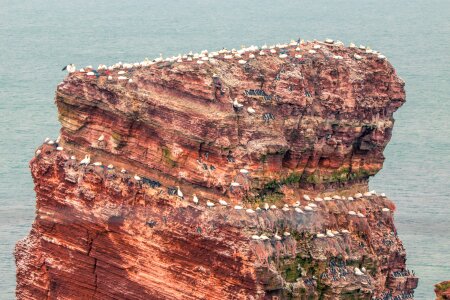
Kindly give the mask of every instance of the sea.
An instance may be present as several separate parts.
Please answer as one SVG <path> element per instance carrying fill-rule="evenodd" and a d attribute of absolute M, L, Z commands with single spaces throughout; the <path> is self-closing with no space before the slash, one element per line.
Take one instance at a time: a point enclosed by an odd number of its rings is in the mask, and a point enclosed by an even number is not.
<path fill-rule="evenodd" d="M 407 252 L 407 264 L 420 278 L 415 299 L 434 299 L 434 284 L 444 280 L 450 280 L 450 26 L 450 0 L 313 0 L 172 0 L 156 1 L 76 0 L 32 0 L 24 1 L 0 0 L 0 299 L 15 299 L 15 266 L 13 251 L 15 243 L 29 232 L 35 214 L 35 197 L 29 164 L 35 150 L 46 137 L 56 138 L 60 127 L 54 103 L 55 88 L 67 74 L 60 69 L 71 62 L 79 66 L 141 61 L 145 58 L 155 58 L 161 53 L 166 56 L 206 49 L 213 50 L 286 42 L 299 37 L 308 40 L 329 38 L 369 46 L 385 54 L 406 83 L 407 101 L 395 114 L 396 120 L 392 138 L 386 149 L 384 167 L 370 182 L 370 188 L 387 194 L 396 204 L 395 223 Z"/>

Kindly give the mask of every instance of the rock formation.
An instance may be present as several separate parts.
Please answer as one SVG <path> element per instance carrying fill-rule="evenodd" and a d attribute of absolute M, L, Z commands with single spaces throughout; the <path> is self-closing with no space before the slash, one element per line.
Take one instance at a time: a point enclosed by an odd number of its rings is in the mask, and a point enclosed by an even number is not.
<path fill-rule="evenodd" d="M 435 285 L 435 289 L 436 297 L 437 300 L 446 300 L 450 299 L 450 281 L 445 281 Z"/>
<path fill-rule="evenodd" d="M 341 43 L 302 42 L 265 49 L 251 48 L 239 51 L 222 51 L 115 67 L 94 72 L 88 69 L 71 73 L 57 86 L 56 101 L 62 129 L 57 141 L 45 141 L 30 163 L 36 194 L 36 217 L 29 235 L 16 245 L 17 299 L 389 299 L 394 296 L 412 297 L 418 279 L 406 270 L 406 255 L 393 223 L 394 204 L 383 195 L 368 191 L 368 178 L 380 170 L 384 160 L 383 151 L 390 138 L 394 122 L 393 114 L 405 101 L 404 84 L 386 58 L 373 50 L 345 47 Z M 90 164 L 79 164 L 84 155 L 90 155 Z M 194 193 L 200 203 L 193 203 Z"/>

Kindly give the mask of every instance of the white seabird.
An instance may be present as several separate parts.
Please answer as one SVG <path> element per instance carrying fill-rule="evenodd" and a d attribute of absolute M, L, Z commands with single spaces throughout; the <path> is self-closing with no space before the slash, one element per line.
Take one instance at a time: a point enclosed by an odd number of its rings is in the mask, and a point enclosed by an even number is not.
<path fill-rule="evenodd" d="M 76 68 L 74 64 L 70 64 L 66 66 L 62 69 L 62 71 L 67 70 L 69 74 L 70 73 L 74 73 L 76 70 Z"/>
<path fill-rule="evenodd" d="M 260 240 L 260 236 L 256 235 L 252 235 L 252 239 L 255 240 Z"/>
<path fill-rule="evenodd" d="M 359 218 L 364 218 L 365 217 L 364 214 L 363 214 L 360 212 L 358 212 L 357 215 Z"/>
<path fill-rule="evenodd" d="M 307 195 L 303 195 L 303 197 L 306 201 L 310 201 L 311 200 L 309 196 Z"/>
<path fill-rule="evenodd" d="M 63 150 L 63 147 L 59 146 L 56 148 L 56 150 L 61 151 Z"/>
<path fill-rule="evenodd" d="M 308 206 L 314 208 L 316 208 L 318 206 L 314 203 L 309 203 Z"/>
<path fill-rule="evenodd" d="M 298 207 L 296 207 L 295 210 L 297 213 L 304 213 L 303 210 L 302 210 Z"/>
<path fill-rule="evenodd" d="M 242 65 L 246 64 L 248 62 L 244 60 L 239 60 L 238 63 Z"/>
<path fill-rule="evenodd" d="M 349 211 L 348 214 L 353 216 L 357 214 L 356 213 L 355 211 Z"/>
<path fill-rule="evenodd" d="M 227 206 L 228 204 L 225 200 L 219 199 L 219 204 L 223 206 Z"/>
<path fill-rule="evenodd" d="M 199 202 L 199 200 L 197 196 L 195 195 L 197 194 L 193 194 L 193 202 L 196 204 L 200 203 Z"/>
<path fill-rule="evenodd" d="M 324 197 L 324 200 L 327 201 L 331 201 L 332 199 L 333 198 L 326 196 L 328 197 Z"/>
<path fill-rule="evenodd" d="M 242 210 L 243 208 L 243 207 L 239 205 L 235 205 L 234 208 L 236 210 Z"/>
<path fill-rule="evenodd" d="M 322 198 L 318 197 L 317 196 L 314 200 L 317 202 L 321 202 L 324 200 Z"/>
<path fill-rule="evenodd" d="M 268 203 L 264 203 L 263 209 L 264 208 L 266 210 L 268 210 L 270 208 Z"/>
<path fill-rule="evenodd" d="M 247 111 L 249 114 L 254 114 L 256 112 L 255 109 L 251 108 L 253 107 L 249 107 L 248 106 Z"/>
<path fill-rule="evenodd" d="M 277 209 L 276 205 L 272 205 L 271 204 L 270 209 L 275 210 Z"/>
<path fill-rule="evenodd" d="M 98 166 L 102 166 L 102 163 L 100 162 L 94 162 L 93 165 Z"/>
<path fill-rule="evenodd" d="M 110 164 L 106 167 L 109 169 L 114 169 L 114 166 L 111 164 Z"/>
<path fill-rule="evenodd" d="M 240 173 L 244 174 L 248 174 L 250 172 L 246 169 L 240 169 Z"/>
<path fill-rule="evenodd" d="M 355 267 L 354 270 L 354 274 L 358 276 L 364 275 L 364 273 L 357 267 Z"/>
<path fill-rule="evenodd" d="M 72 160 L 76 160 L 76 158 L 73 154 L 70 158 Z"/>
<path fill-rule="evenodd" d="M 261 241 L 262 240 L 267 240 L 270 238 L 266 236 L 268 235 L 262 234 L 260 236 Z"/>
<path fill-rule="evenodd" d="M 252 214 L 255 212 L 254 210 L 249 208 L 249 209 L 246 210 L 247 213 Z"/>
<path fill-rule="evenodd" d="M 313 211 L 313 208 L 309 206 L 305 206 L 304 209 L 306 211 Z"/>
<path fill-rule="evenodd" d="M 316 236 L 318 238 L 324 238 L 325 236 L 325 234 L 321 233 L 317 233 Z"/>
<path fill-rule="evenodd" d="M 355 199 L 358 199 L 362 197 L 363 196 L 362 193 L 357 193 L 354 195 Z"/>
<path fill-rule="evenodd" d="M 103 141 L 104 140 L 104 136 L 102 133 L 101 135 L 98 139 L 98 141 Z"/>
<path fill-rule="evenodd" d="M 390 209 L 386 207 L 385 207 L 381 210 L 384 212 L 390 212 Z"/>
<path fill-rule="evenodd" d="M 134 175 L 134 179 L 137 181 L 140 181 L 141 179 L 141 177 L 137 175 Z"/>
<path fill-rule="evenodd" d="M 279 240 L 277 241 L 282 240 L 282 237 L 280 237 L 276 232 L 274 236 L 275 240 Z"/>
<path fill-rule="evenodd" d="M 177 196 L 181 198 L 182 199 L 184 199 L 184 195 L 180 189 L 178 185 L 177 187 Z"/>
<path fill-rule="evenodd" d="M 237 100 L 236 98 L 233 102 L 233 107 L 237 109 L 242 108 L 243 106 L 243 104 L 240 104 Z"/>
<path fill-rule="evenodd" d="M 283 235 L 287 237 L 291 235 L 289 232 L 284 232 Z"/>
<path fill-rule="evenodd" d="M 354 54 L 354 58 L 357 60 L 361 60 L 362 58 L 363 57 L 357 54 Z"/>
<path fill-rule="evenodd" d="M 286 54 L 281 54 L 280 53 L 279 58 L 286 58 L 289 56 Z"/>
<path fill-rule="evenodd" d="M 215 205 L 212 201 L 211 203 L 208 199 L 207 204 L 207 206 L 210 207 L 214 207 Z"/>
<path fill-rule="evenodd" d="M 90 162 L 90 155 L 85 155 L 84 160 L 83 158 L 80 162 L 80 164 L 83 164 L 88 165 Z"/>
<path fill-rule="evenodd" d="M 120 172 L 123 174 L 125 174 L 127 172 L 123 167 Z"/>

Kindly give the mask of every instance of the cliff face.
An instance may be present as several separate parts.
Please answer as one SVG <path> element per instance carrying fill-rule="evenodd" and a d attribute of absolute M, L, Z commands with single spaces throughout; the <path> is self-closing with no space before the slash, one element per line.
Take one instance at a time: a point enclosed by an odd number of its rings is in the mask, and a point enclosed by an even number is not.
<path fill-rule="evenodd" d="M 31 233 L 16 246 L 18 299 L 280 299 L 367 299 L 396 296 L 411 297 L 418 280 L 406 270 L 406 255 L 393 223 L 394 204 L 383 195 L 367 192 L 367 179 L 381 169 L 384 158 L 382 153 L 391 136 L 394 112 L 405 101 L 404 84 L 384 57 L 371 51 L 316 42 L 264 50 L 249 49 L 240 53 L 212 53 L 206 58 L 149 62 L 90 73 L 78 71 L 69 75 L 57 88 L 56 99 L 62 129 L 58 142 L 43 143 L 30 163 L 37 197 L 36 217 Z M 91 158 L 90 165 L 79 164 L 86 153 Z M 194 193 L 200 201 L 193 203 Z"/>

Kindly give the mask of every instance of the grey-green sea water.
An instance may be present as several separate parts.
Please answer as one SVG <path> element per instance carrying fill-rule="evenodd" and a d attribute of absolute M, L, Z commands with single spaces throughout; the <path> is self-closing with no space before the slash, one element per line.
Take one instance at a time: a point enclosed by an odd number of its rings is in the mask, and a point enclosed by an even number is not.
<path fill-rule="evenodd" d="M 53 100 L 55 88 L 64 76 L 61 67 L 74 62 L 77 66 L 110 64 L 120 61 L 134 62 L 163 53 L 169 55 L 205 49 L 237 48 L 242 45 L 287 42 L 292 38 L 319 39 L 331 38 L 368 45 L 386 55 L 406 82 L 407 102 L 395 115 L 396 121 L 392 139 L 385 152 L 386 160 L 383 170 L 370 181 L 371 188 L 386 193 L 397 204 L 396 225 L 408 253 L 408 266 L 421 278 L 415 299 L 434 299 L 433 284 L 450 278 L 450 128 L 449 124 L 450 104 L 450 0 L 335 0 L 329 1 L 279 0 L 194 0 L 136 1 L 40 0 L 16 1 L 0 0 L 0 299 L 14 299 L 15 267 L 12 253 L 15 242 L 27 234 L 34 217 L 35 198 L 28 163 L 36 148 L 46 136 L 57 137 L 59 125 Z"/>

